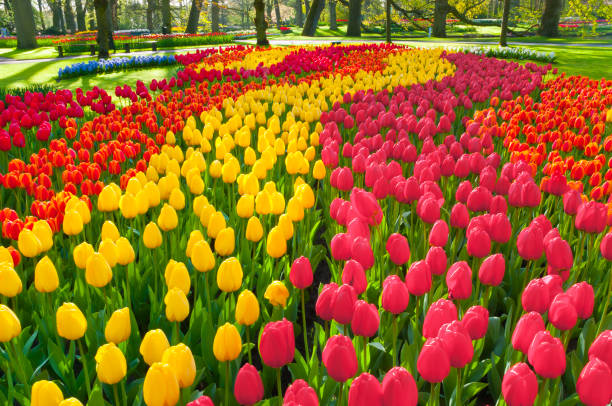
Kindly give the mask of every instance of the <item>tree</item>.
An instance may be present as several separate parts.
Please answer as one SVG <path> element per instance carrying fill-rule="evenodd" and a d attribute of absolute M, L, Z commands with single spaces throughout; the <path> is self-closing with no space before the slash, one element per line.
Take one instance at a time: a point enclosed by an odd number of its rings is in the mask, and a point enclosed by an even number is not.
<path fill-rule="evenodd" d="M 38 7 L 39 15 L 41 22 L 41 27 L 43 31 L 46 30 L 43 13 L 42 4 L 41 0 L 38 0 L 37 3 Z"/>
<path fill-rule="evenodd" d="M 507 46 L 507 40 L 508 24 L 511 2 L 511 0 L 504 0 L 501 29 L 500 40 L 500 46 L 505 47 Z"/>
<path fill-rule="evenodd" d="M 109 59 L 109 37 L 110 33 L 109 20 L 107 15 L 109 7 L 109 0 L 94 0 L 94 3 L 97 25 L 98 59 Z"/>
<path fill-rule="evenodd" d="M 385 9 L 386 19 L 385 17 L 386 22 L 385 27 L 386 25 L 386 41 L 387 43 L 391 43 L 391 9 L 390 0 L 385 0 Z"/>
<path fill-rule="evenodd" d="M 302 36 L 315 36 L 316 30 L 320 16 L 325 6 L 325 0 L 313 0 L 309 11 L 307 15 L 306 20 L 302 32 Z"/>
<path fill-rule="evenodd" d="M 545 37 L 555 37 L 559 35 L 558 29 L 562 8 L 562 0 L 545 0 L 544 11 L 543 11 L 538 32 L 541 35 Z"/>
<path fill-rule="evenodd" d="M 162 23 L 162 32 L 163 34 L 167 34 L 171 33 L 172 23 L 171 13 L 170 6 L 170 0 L 161 0 Z"/>
<path fill-rule="evenodd" d="M 80 31 L 84 31 L 88 28 L 86 28 L 85 13 L 85 9 L 83 6 L 82 0 L 75 0 L 76 18 L 77 30 Z"/>
<path fill-rule="evenodd" d="M 203 0 L 192 0 L 188 21 L 185 32 L 188 33 L 193 34 L 197 33 L 198 26 Z"/>
<path fill-rule="evenodd" d="M 448 0 L 436 0 L 434 8 L 434 19 L 432 27 L 432 33 L 434 37 L 446 37 L 446 21 L 447 15 L 449 8 L 448 4 Z"/>
<path fill-rule="evenodd" d="M 220 0 L 212 0 L 211 3 L 211 32 L 219 32 L 219 1 L 222 1 Z"/>
<path fill-rule="evenodd" d="M 361 0 L 349 0 L 349 11 L 347 27 L 347 37 L 361 37 Z"/>
<path fill-rule="evenodd" d="M 52 12 L 53 30 L 59 33 L 65 33 L 64 14 L 62 10 L 61 0 L 46 0 Z"/>
<path fill-rule="evenodd" d="M 295 3 L 296 21 L 296 25 L 300 27 L 304 26 L 303 25 L 303 19 L 302 4 L 302 0 L 296 0 Z"/>
<path fill-rule="evenodd" d="M 66 26 L 67 31 L 72 32 L 70 33 L 75 32 L 76 28 L 76 24 L 73 9 L 72 11 L 71 0 L 64 0 L 64 18 Z"/>
<path fill-rule="evenodd" d="M 281 21 L 280 8 L 278 0 L 273 0 L 275 12 L 276 24 L 278 30 L 280 30 L 281 25 Z"/>
<path fill-rule="evenodd" d="M 264 0 L 254 0 L 255 16 L 255 21 L 254 21 L 256 29 L 257 45 L 260 46 L 269 46 L 269 42 L 266 35 L 267 23 L 265 17 L 265 5 Z"/>
<path fill-rule="evenodd" d="M 32 6 L 30 1 L 18 0 L 13 0 L 12 5 L 17 37 L 17 49 L 32 49 L 37 47 L 36 35 L 34 17 Z"/>
<path fill-rule="evenodd" d="M 330 30 L 337 30 L 337 23 L 336 4 L 336 0 L 329 0 L 328 4 L 329 8 L 329 26 Z"/>
<path fill-rule="evenodd" d="M 310 4 L 309 0 L 304 0 L 304 3 L 306 15 L 308 15 L 310 8 Z"/>

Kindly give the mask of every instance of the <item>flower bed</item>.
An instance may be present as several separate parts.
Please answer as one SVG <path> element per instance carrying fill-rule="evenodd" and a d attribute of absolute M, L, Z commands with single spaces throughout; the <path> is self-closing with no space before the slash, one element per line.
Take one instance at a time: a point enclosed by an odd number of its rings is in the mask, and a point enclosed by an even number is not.
<path fill-rule="evenodd" d="M 77 77 L 95 74 L 109 73 L 118 71 L 139 69 L 151 67 L 174 65 L 178 63 L 174 55 L 156 55 L 152 56 L 143 56 L 114 58 L 106 60 L 94 60 L 87 62 L 82 62 L 70 65 L 59 69 L 57 81 L 67 78 Z"/>

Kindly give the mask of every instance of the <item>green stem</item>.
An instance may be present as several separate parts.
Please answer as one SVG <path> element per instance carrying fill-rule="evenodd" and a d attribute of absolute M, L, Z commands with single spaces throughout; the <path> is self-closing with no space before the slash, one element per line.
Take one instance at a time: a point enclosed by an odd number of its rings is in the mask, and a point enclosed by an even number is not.
<path fill-rule="evenodd" d="M 8 361 L 7 359 L 6 372 L 8 388 L 8 400 L 7 404 L 9 405 L 13 405 L 14 391 L 13 379 L 11 369 L 10 362 L 10 358 Z"/>
<path fill-rule="evenodd" d="M 82 367 L 83 367 L 83 371 L 86 384 L 86 388 L 89 399 L 91 396 L 91 383 L 88 369 L 85 360 L 85 353 L 84 348 L 82 343 L 82 339 L 78 339 L 77 342 L 80 354 Z"/>
<path fill-rule="evenodd" d="M 455 404 L 458 405 L 462 405 L 461 393 L 462 385 L 462 380 L 461 373 L 462 369 L 461 368 L 457 368 L 457 383 L 455 400 Z"/>
<path fill-rule="evenodd" d="M 125 268 L 125 272 L 126 292 L 126 299 L 127 307 L 131 308 L 131 297 L 130 292 L 129 273 L 129 264 L 123 268 Z"/>
<path fill-rule="evenodd" d="M 210 294 L 208 278 L 208 273 L 210 272 L 205 272 L 204 275 L 204 279 L 205 289 L 207 304 L 207 308 L 209 319 L 210 317 L 212 321 L 212 311 L 210 298 Z"/>
<path fill-rule="evenodd" d="M 306 318 L 305 307 L 305 294 L 303 288 L 301 291 L 301 306 L 302 316 L 303 330 L 304 346 L 306 355 L 306 359 L 308 363 L 310 359 L 310 358 L 307 339 Z"/>
<path fill-rule="evenodd" d="M 393 340 L 392 349 L 393 366 L 396 366 L 398 357 L 396 346 L 397 344 L 397 333 L 398 335 L 397 328 L 397 316 L 393 315 L 392 327 L 393 331 Z"/>
<path fill-rule="evenodd" d="M 486 308 L 487 308 L 490 298 L 492 292 L 492 288 L 491 286 L 487 286 L 483 300 L 483 307 Z"/>
<path fill-rule="evenodd" d="M 173 343 L 174 341 L 175 345 L 179 343 L 180 341 L 180 333 L 179 322 L 175 322 L 174 325 L 174 338 Z"/>
<path fill-rule="evenodd" d="M 9 341 L 9 342 L 6 346 L 7 355 L 9 356 L 9 365 L 10 363 L 10 357 L 14 357 L 14 362 L 18 367 L 18 372 L 21 376 L 20 378 L 22 382 L 26 388 L 26 393 L 31 393 L 30 387 L 25 370 L 22 364 L 19 359 L 19 354 L 15 346 L 13 341 Z M 13 354 L 10 353 L 12 349 Z"/>
<path fill-rule="evenodd" d="M 251 349 L 250 345 L 251 341 L 250 336 L 250 330 L 249 326 L 245 326 L 246 330 L 248 352 L 248 356 L 249 364 L 253 365 L 252 364 Z"/>
<path fill-rule="evenodd" d="M 548 393 L 548 388 L 550 379 L 545 379 L 544 381 L 544 385 L 541 391 L 539 391 L 538 400 L 538 405 L 541 406 L 545 406 Z"/>
<path fill-rule="evenodd" d="M 604 299 L 604 307 L 603 312 L 601 315 L 600 320 L 597 331 L 596 336 L 600 336 L 599 335 L 602 330 L 604 323 L 606 319 L 608 306 L 609 306 L 610 299 L 610 295 L 612 292 L 612 271 L 609 270 L 608 290 L 606 295 Z"/>
<path fill-rule="evenodd" d="M 343 398 L 344 382 L 342 382 L 341 384 L 340 382 L 340 387 L 339 391 L 338 398 L 337 406 L 342 406 L 343 404 Z"/>
<path fill-rule="evenodd" d="M 281 381 L 281 368 L 277 368 L 277 387 L 279 398 L 279 404 L 282 406 L 283 402 L 282 386 Z"/>
<path fill-rule="evenodd" d="M 363 354 L 363 363 L 362 372 L 365 372 L 367 368 L 367 352 L 368 338 L 364 336 L 362 337 L 363 343 L 363 350 L 362 348 Z"/>
<path fill-rule="evenodd" d="M 430 396 L 428 402 L 428 406 L 436 406 L 438 403 L 438 383 L 432 383 L 431 386 Z"/>
<path fill-rule="evenodd" d="M 229 389 L 230 385 L 229 362 L 228 360 L 226 363 L 225 361 L 225 403 L 226 405 L 230 405 L 230 398 Z"/>
<path fill-rule="evenodd" d="M 113 392 L 115 405 L 120 405 L 118 393 L 117 386 L 116 384 L 111 386 L 113 387 Z"/>

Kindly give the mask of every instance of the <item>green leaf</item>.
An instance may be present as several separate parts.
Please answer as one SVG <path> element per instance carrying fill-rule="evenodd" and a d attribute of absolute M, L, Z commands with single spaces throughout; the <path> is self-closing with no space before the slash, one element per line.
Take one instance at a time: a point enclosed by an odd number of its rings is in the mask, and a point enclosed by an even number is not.
<path fill-rule="evenodd" d="M 481 382 L 469 382 L 463 386 L 463 389 L 461 395 L 462 401 L 460 402 L 461 404 L 475 396 L 487 386 L 487 383 Z"/>
<path fill-rule="evenodd" d="M 104 406 L 106 405 L 100 385 L 96 385 L 92 390 L 91 395 L 87 403 L 87 406 Z"/>

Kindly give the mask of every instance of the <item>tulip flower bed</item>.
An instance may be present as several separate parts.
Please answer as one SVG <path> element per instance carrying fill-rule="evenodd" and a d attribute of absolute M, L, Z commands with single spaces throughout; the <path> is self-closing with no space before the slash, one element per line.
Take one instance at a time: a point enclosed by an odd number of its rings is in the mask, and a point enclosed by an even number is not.
<path fill-rule="evenodd" d="M 0 252 L 0 403 L 28 405 L 254 405 L 448 405 L 505 403 L 509 405 L 606 404 L 612 400 L 612 320 L 610 308 L 612 237 L 607 201 L 612 133 L 612 81 L 550 75 L 551 67 L 511 62 L 473 54 L 369 44 L 334 47 L 251 48 L 240 46 L 176 56 L 184 67 L 174 77 L 115 88 L 116 104 L 103 88 L 7 96 L 0 106 L 0 169 L 3 245 Z"/>

